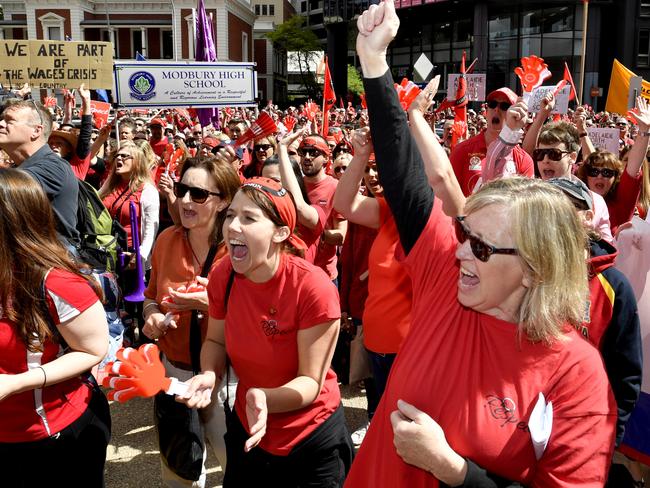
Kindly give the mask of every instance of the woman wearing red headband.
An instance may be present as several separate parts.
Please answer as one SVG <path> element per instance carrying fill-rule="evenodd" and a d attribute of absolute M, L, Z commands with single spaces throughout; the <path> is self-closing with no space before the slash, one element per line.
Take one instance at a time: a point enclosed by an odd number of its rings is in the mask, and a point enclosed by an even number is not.
<path fill-rule="evenodd" d="M 247 180 L 232 201 L 222 229 L 231 259 L 222 261 L 211 273 L 208 287 L 209 305 L 209 325 L 201 356 L 203 373 L 193 378 L 184 400 L 188 406 L 202 408 L 209 404 L 211 391 L 225 370 L 227 354 L 239 379 L 234 409 L 227 421 L 226 445 L 228 458 L 224 486 L 340 487 L 351 463 L 353 450 L 345 424 L 336 376 L 329 367 L 338 333 L 340 312 L 337 291 L 323 271 L 294 255 L 306 246 L 293 232 L 296 222 L 296 208 L 290 195 L 277 181 L 260 177 Z"/>

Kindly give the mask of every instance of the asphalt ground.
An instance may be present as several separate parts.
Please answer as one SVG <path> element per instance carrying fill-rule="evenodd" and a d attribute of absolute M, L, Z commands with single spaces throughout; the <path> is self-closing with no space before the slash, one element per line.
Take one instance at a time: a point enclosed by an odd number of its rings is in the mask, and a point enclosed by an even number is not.
<path fill-rule="evenodd" d="M 112 432 L 112 440 L 107 450 L 106 473 L 106 488 L 151 488 L 160 487 L 160 460 L 153 420 L 153 399 L 135 398 L 125 403 L 111 402 Z M 341 385 L 341 391 L 348 429 L 351 433 L 364 424 L 367 419 L 366 410 L 367 404 L 364 391 L 360 385 Z M 221 488 L 223 473 L 213 453 L 208 447 L 206 488 Z"/>

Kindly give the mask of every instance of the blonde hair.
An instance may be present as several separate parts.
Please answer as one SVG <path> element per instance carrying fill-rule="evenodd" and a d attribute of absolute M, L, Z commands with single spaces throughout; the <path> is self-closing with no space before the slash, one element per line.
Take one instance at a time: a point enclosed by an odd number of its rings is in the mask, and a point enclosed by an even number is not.
<path fill-rule="evenodd" d="M 518 320 L 520 334 L 524 334 L 530 341 L 551 343 L 564 336 L 567 324 L 577 327 L 583 322 L 585 306 L 588 295 L 588 281 L 585 252 L 588 240 L 584 229 L 571 202 L 561 191 L 540 180 L 516 177 L 491 181 L 466 200 L 465 211 L 468 215 L 490 205 L 500 205 L 509 210 L 511 231 L 520 258 L 531 283 L 520 306 Z"/>
<path fill-rule="evenodd" d="M 151 175 L 144 152 L 132 141 L 121 141 L 119 150 L 117 150 L 113 156 L 113 160 L 110 172 L 106 182 L 99 191 L 100 196 L 102 199 L 114 191 L 121 181 L 121 177 L 115 172 L 116 168 L 114 157 L 120 150 L 126 150 L 133 158 L 133 164 L 129 182 L 129 189 L 134 192 L 138 191 L 146 182 L 152 183 Z"/>
<path fill-rule="evenodd" d="M 132 142 L 141 149 L 147 162 L 147 165 L 150 171 L 152 171 L 157 167 L 158 163 L 157 157 L 150 144 L 147 140 L 141 139 L 136 139 Z"/>

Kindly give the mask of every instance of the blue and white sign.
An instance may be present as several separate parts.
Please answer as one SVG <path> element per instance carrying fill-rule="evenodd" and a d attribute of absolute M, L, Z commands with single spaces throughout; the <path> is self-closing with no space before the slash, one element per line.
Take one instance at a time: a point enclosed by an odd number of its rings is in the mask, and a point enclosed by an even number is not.
<path fill-rule="evenodd" d="M 257 105 L 255 99 L 257 92 L 257 78 L 254 63 L 208 62 L 172 62 L 168 63 L 154 62 L 118 62 L 114 63 L 116 104 L 125 107 L 163 107 L 252 106 Z"/>

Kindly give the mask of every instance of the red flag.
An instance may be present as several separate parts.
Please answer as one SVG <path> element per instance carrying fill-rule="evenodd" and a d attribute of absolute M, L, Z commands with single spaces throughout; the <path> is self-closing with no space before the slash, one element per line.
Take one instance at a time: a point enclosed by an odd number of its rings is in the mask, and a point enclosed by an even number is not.
<path fill-rule="evenodd" d="M 565 63 L 565 67 L 564 71 L 563 80 L 567 81 L 571 85 L 571 89 L 570 93 L 569 100 L 573 100 L 576 99 L 576 94 L 575 85 L 573 81 L 571 73 L 566 62 Z"/>
<path fill-rule="evenodd" d="M 329 110 L 336 104 L 336 96 L 332 82 L 327 57 L 325 55 L 325 70 L 324 77 L 323 100 L 323 124 L 321 133 L 323 136 L 327 136 L 329 121 Z"/>
<path fill-rule="evenodd" d="M 466 135 L 467 127 L 467 111 L 466 107 L 468 102 L 466 94 L 467 85 L 466 76 L 466 54 L 464 51 L 461 60 L 460 75 L 458 82 L 458 86 L 456 92 L 456 98 L 454 106 L 454 110 L 455 114 L 454 123 L 455 130 L 452 131 L 452 148 L 457 144 L 458 140 Z"/>

